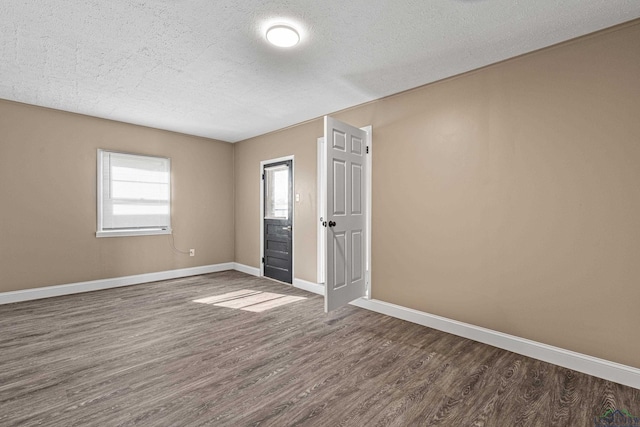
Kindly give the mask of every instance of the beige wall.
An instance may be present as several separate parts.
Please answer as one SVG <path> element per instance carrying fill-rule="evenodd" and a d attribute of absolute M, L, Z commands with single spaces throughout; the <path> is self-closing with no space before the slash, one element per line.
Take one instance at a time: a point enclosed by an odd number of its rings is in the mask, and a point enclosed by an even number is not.
<path fill-rule="evenodd" d="M 373 125 L 373 298 L 383 300 L 640 368 L 640 341 L 635 340 L 640 319 L 640 261 L 640 119 L 640 20 L 621 27 L 336 114 L 338 118 L 358 126 Z M 259 268 L 259 161 L 289 155 L 295 155 L 295 190 L 302 198 L 295 206 L 295 277 L 311 281 L 316 280 L 316 138 L 323 134 L 320 119 L 232 145 L 220 142 L 14 103 L 0 100 L 0 292 L 233 261 Z M 95 239 L 96 157 L 97 147 L 172 157 L 173 173 L 173 220 L 177 247 L 197 249 L 196 258 L 172 253 L 167 236 Z"/>
<path fill-rule="evenodd" d="M 373 210 L 372 217 L 373 297 L 382 300 L 640 368 L 640 340 L 636 339 L 640 316 L 640 88 L 640 20 L 630 24 L 359 107 L 334 115 L 356 126 L 373 125 Z M 315 281 L 316 251 L 316 138 L 322 135 L 322 122 L 316 121 L 235 144 L 236 211 L 236 262 L 259 267 L 259 160 L 290 154 L 296 154 L 296 191 L 304 196 L 296 211 L 295 277 Z"/>
<path fill-rule="evenodd" d="M 0 292 L 153 272 L 234 261 L 233 219 L 233 145 L 226 143 L 0 100 Z M 172 161 L 172 222 L 176 247 L 180 249 L 196 248 L 196 257 L 173 253 L 167 235 L 108 238 L 96 238 L 96 152 L 100 148 L 171 157 Z"/>
<path fill-rule="evenodd" d="M 300 195 L 300 201 L 294 204 L 294 277 L 316 282 L 316 224 L 317 212 L 316 189 L 316 166 L 317 136 L 321 136 L 322 132 L 321 122 L 293 127 L 287 131 L 284 138 L 278 133 L 269 134 L 259 138 L 235 144 L 235 159 L 236 243 L 235 260 L 239 263 L 260 268 L 260 188 L 261 184 L 260 161 L 294 155 L 294 192 Z"/>

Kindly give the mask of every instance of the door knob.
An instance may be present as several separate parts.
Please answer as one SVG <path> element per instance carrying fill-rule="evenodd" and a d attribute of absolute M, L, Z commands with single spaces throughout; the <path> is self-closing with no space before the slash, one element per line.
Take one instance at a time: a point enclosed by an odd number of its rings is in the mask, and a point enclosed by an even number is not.
<path fill-rule="evenodd" d="M 334 221 L 329 221 L 328 225 L 330 226 L 328 227 L 332 227 L 336 225 L 336 222 Z"/>
<path fill-rule="evenodd" d="M 291 230 L 291 226 L 286 226 L 288 227 L 282 227 L 283 230 Z"/>

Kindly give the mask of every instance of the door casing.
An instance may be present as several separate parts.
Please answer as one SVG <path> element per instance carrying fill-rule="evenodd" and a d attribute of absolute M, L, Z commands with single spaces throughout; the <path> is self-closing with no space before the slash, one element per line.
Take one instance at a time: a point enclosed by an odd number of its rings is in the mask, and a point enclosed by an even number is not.
<path fill-rule="evenodd" d="M 326 253 L 325 248 L 327 236 L 327 228 L 322 225 L 322 219 L 326 211 L 326 200 L 327 196 L 326 179 L 326 162 L 324 146 L 324 136 L 317 138 L 317 192 L 318 196 L 317 235 L 317 283 L 326 285 L 325 280 Z M 359 128 L 367 133 L 367 140 L 366 144 L 369 150 L 366 159 L 365 183 L 366 201 L 366 256 L 366 278 L 365 282 L 366 290 L 366 298 L 371 298 L 371 226 L 372 162 L 373 148 L 372 125 Z"/>
<path fill-rule="evenodd" d="M 260 266 L 260 277 L 264 277 L 264 264 L 261 259 L 265 256 L 264 251 L 264 184 L 262 178 L 265 166 L 274 163 L 291 160 L 292 164 L 291 167 L 292 191 L 292 201 L 291 228 L 292 249 L 291 247 L 292 267 L 292 284 L 295 280 L 295 200 L 295 155 L 290 155 L 282 157 L 266 160 L 260 162 L 259 178 L 260 194 L 260 232 L 259 236 L 260 242 L 260 252 L 258 261 Z"/>

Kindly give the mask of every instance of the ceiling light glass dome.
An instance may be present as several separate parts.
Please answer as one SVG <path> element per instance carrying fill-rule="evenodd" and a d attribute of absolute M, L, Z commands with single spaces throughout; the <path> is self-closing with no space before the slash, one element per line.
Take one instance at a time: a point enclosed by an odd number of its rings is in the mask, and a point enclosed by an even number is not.
<path fill-rule="evenodd" d="M 297 31 L 291 27 L 286 25 L 276 25 L 269 28 L 266 33 L 266 37 L 269 42 L 276 46 L 281 47 L 292 47 L 299 43 L 300 37 Z"/>

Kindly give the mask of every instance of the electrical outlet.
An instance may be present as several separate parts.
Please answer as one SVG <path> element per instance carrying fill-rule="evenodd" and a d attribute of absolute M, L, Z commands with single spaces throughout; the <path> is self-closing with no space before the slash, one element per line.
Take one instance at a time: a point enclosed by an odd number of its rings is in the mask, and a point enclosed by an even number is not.
<path fill-rule="evenodd" d="M 189 252 L 189 256 L 194 257 L 195 255 L 195 249 L 190 249 Z"/>

